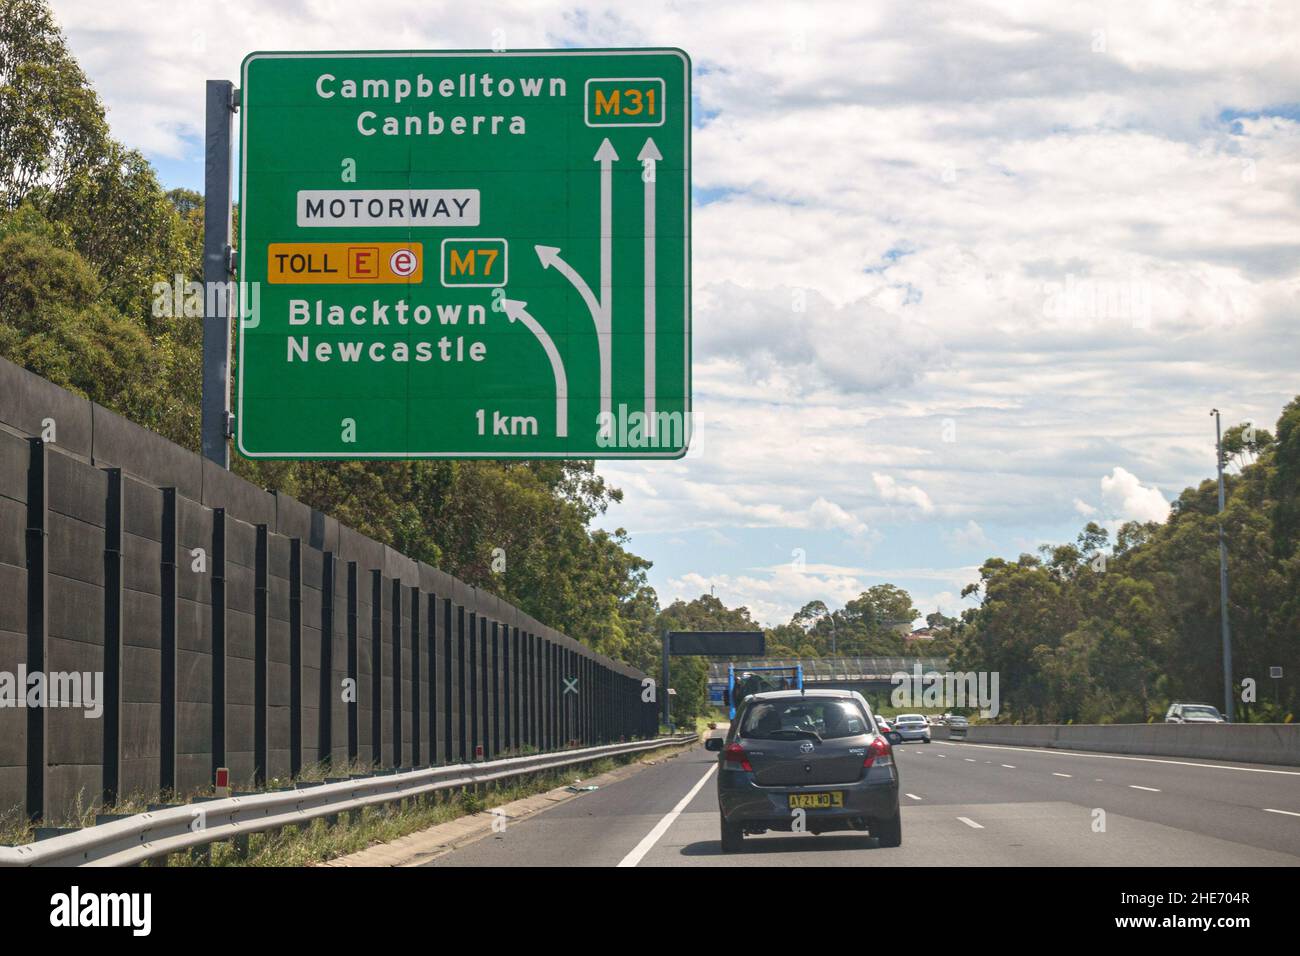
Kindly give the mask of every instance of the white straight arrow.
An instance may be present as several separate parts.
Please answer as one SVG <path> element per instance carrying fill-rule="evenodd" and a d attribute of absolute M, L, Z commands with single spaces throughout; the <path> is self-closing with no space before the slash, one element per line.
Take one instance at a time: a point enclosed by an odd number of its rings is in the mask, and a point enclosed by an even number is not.
<path fill-rule="evenodd" d="M 610 413 L 612 397 L 611 366 L 612 268 L 612 163 L 619 158 L 609 140 L 605 137 L 593 159 L 600 162 L 600 305 L 604 326 L 598 333 L 600 340 L 601 366 L 601 378 L 600 387 L 602 412 Z"/>
<path fill-rule="evenodd" d="M 646 434 L 652 437 L 656 434 L 655 414 L 656 396 L 656 298 L 655 248 L 656 232 L 655 198 L 656 164 L 663 158 L 652 138 L 648 138 L 637 157 L 643 164 L 642 176 L 644 187 L 644 359 Z"/>
<path fill-rule="evenodd" d="M 556 401 L 556 437 L 567 437 L 567 379 L 561 357 L 552 339 L 542 326 L 525 310 L 526 302 L 518 300 L 503 299 L 502 306 L 511 322 L 520 321 L 532 332 L 544 349 L 550 361 L 555 381 Z"/>

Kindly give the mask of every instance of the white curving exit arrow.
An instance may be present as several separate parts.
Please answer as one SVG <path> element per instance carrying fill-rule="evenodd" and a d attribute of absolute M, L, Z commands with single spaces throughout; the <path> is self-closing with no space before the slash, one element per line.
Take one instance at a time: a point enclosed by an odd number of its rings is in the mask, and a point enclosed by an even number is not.
<path fill-rule="evenodd" d="M 510 322 L 519 321 L 529 329 L 543 347 L 550 361 L 555 382 L 556 400 L 556 437 L 567 437 L 567 412 L 568 408 L 567 379 L 561 357 L 552 339 L 542 326 L 526 310 L 526 301 L 502 299 L 502 306 Z"/>
<path fill-rule="evenodd" d="M 655 252 L 656 230 L 655 185 L 657 176 L 656 165 L 663 158 L 652 138 L 647 139 L 637 158 L 643 165 L 642 177 L 644 188 L 644 359 L 646 435 L 655 436 L 656 374 L 656 267 Z"/>
<path fill-rule="evenodd" d="M 587 306 L 598 333 L 606 328 L 604 315 L 600 305 L 590 287 L 571 265 L 561 257 L 559 247 L 540 245 L 535 245 L 535 251 L 544 269 L 554 268 L 559 272 L 571 283 L 582 298 Z"/>

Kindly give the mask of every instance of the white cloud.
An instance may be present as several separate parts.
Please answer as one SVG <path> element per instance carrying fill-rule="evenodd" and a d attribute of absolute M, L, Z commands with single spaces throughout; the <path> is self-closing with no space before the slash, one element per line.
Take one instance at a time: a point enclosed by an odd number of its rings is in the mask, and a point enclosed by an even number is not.
<path fill-rule="evenodd" d="M 928 513 L 935 509 L 926 491 L 916 486 L 901 485 L 892 476 L 873 472 L 872 478 L 881 499 L 890 503 L 901 503 L 913 505 L 922 511 Z"/>
<path fill-rule="evenodd" d="M 991 543 L 980 524 L 971 519 L 964 526 L 945 533 L 946 538 L 953 547 L 960 548 L 990 548 Z"/>
<path fill-rule="evenodd" d="M 1120 522 L 1131 520 L 1144 522 L 1151 521 L 1163 522 L 1168 517 L 1170 505 L 1157 487 L 1143 485 L 1137 477 L 1122 467 L 1115 466 L 1110 474 L 1100 479 L 1102 499 L 1107 509 Z"/>

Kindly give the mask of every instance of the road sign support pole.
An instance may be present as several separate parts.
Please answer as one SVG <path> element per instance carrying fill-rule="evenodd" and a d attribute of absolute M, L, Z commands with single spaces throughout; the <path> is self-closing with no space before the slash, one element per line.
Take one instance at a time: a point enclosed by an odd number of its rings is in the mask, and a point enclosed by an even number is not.
<path fill-rule="evenodd" d="M 208 80 L 206 86 L 206 103 L 203 276 L 204 280 L 203 369 L 201 412 L 201 443 L 203 456 L 225 469 L 229 469 L 230 457 L 228 440 L 231 435 L 230 398 L 231 317 L 235 304 L 230 296 L 231 266 L 231 152 L 233 115 L 237 108 L 234 87 L 229 80 Z"/>
<path fill-rule="evenodd" d="M 1225 508 L 1221 422 L 1219 410 L 1215 409 L 1210 413 L 1216 418 L 1216 449 L 1218 492 L 1218 535 L 1222 655 L 1226 717 L 1229 722 L 1235 721 L 1235 704 L 1232 671 L 1231 638 L 1228 605 L 1229 587 L 1228 580 L 1227 553 L 1223 525 L 1223 515 Z"/>

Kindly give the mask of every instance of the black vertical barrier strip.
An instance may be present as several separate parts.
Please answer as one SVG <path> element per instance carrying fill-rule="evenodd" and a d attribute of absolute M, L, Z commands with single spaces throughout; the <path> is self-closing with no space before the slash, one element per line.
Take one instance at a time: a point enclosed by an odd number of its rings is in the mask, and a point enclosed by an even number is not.
<path fill-rule="evenodd" d="M 559 648 L 553 643 L 548 641 L 547 653 L 548 663 L 548 677 L 547 694 L 548 706 L 550 710 L 550 749 L 558 749 L 562 736 L 562 728 L 560 720 L 558 693 L 559 689 L 558 670 L 558 654 Z"/>
<path fill-rule="evenodd" d="M 461 743 L 460 754 L 462 762 L 473 758 L 477 739 L 476 682 L 476 612 L 461 608 L 460 628 L 461 694 L 460 718 L 461 728 Z"/>
<path fill-rule="evenodd" d="M 548 702 L 546 694 L 547 665 L 546 652 L 546 639 L 539 634 L 537 643 L 538 691 L 538 725 L 539 749 L 544 751 L 549 749 L 549 737 Z"/>
<path fill-rule="evenodd" d="M 256 525 L 254 631 L 254 778 L 257 785 L 265 785 L 268 767 L 268 639 L 268 556 L 269 540 L 268 527 L 265 523 Z"/>
<path fill-rule="evenodd" d="M 428 723 L 427 727 L 428 747 L 427 765 L 437 765 L 440 761 L 440 741 L 438 733 L 438 715 L 440 704 L 438 693 L 438 638 L 437 622 L 439 601 L 435 593 L 429 593 L 425 597 L 426 619 L 427 666 L 426 671 Z"/>
<path fill-rule="evenodd" d="M 509 658 L 507 662 L 507 685 L 509 689 L 508 704 L 508 731 L 511 747 L 517 752 L 521 744 L 520 727 L 521 690 L 519 652 L 519 627 L 511 627 L 509 631 Z"/>
<path fill-rule="evenodd" d="M 508 751 L 512 749 L 513 691 L 511 669 L 511 628 L 503 623 L 501 631 L 502 666 L 502 741 L 504 749 Z"/>
<path fill-rule="evenodd" d="M 466 632 L 466 641 L 468 648 L 467 679 L 464 686 L 467 698 L 467 707 L 469 719 L 469 736 L 467 756 L 471 759 L 475 758 L 479 744 L 478 729 L 478 663 L 477 616 L 475 611 L 469 611 Z"/>
<path fill-rule="evenodd" d="M 554 716 L 553 721 L 553 747 L 557 749 L 562 748 L 565 743 L 563 688 L 562 676 L 563 666 L 563 648 L 553 642 L 550 648 L 551 669 L 551 685 L 548 691 Z"/>
<path fill-rule="evenodd" d="M 402 587 L 400 579 L 393 579 L 391 590 L 392 689 L 391 700 L 392 740 L 393 750 L 392 765 L 396 767 L 404 766 L 403 755 L 402 711 L 402 611 Z"/>
<path fill-rule="evenodd" d="M 177 507 L 176 488 L 163 488 L 162 542 L 161 553 L 161 668 L 160 691 L 161 715 L 160 750 L 160 790 L 165 794 L 175 789 L 177 685 Z"/>
<path fill-rule="evenodd" d="M 103 653 L 104 695 L 102 715 L 102 802 L 109 807 L 116 801 L 120 786 L 121 695 L 122 588 L 123 584 L 122 550 L 123 498 L 121 469 L 104 469 L 106 476 L 104 578 L 104 642 Z"/>
<path fill-rule="evenodd" d="M 302 656 L 301 647 L 302 621 L 301 538 L 290 538 L 289 619 L 289 654 L 290 660 L 289 701 L 290 705 L 289 722 L 289 756 L 291 777 L 295 777 L 300 773 L 302 760 L 301 732 L 302 722 Z"/>
<path fill-rule="evenodd" d="M 411 669 L 412 758 L 411 765 L 416 768 L 422 764 L 422 730 L 420 716 L 422 701 L 421 672 L 422 657 L 421 653 L 420 594 L 418 587 L 411 587 L 410 591 L 411 605 L 410 615 Z"/>
<path fill-rule="evenodd" d="M 214 780 L 216 769 L 226 766 L 226 675 L 227 653 L 226 626 L 227 608 L 226 553 L 226 509 L 218 508 L 213 510 L 212 521 L 211 565 L 212 569 L 211 592 L 211 691 L 210 712 L 211 734 L 211 772 Z"/>
<path fill-rule="evenodd" d="M 572 737 L 572 724 L 570 710 L 569 695 L 566 691 L 567 686 L 566 681 L 571 669 L 569 658 L 571 652 L 562 645 L 559 649 L 559 671 L 557 685 L 561 709 L 561 728 L 560 743 L 561 747 L 567 747 Z"/>
<path fill-rule="evenodd" d="M 479 705 L 481 716 L 481 739 L 485 759 L 490 747 L 490 698 L 488 685 L 490 676 L 488 640 L 488 622 L 486 617 L 480 615 L 478 620 L 479 628 L 478 644 L 479 648 Z"/>
<path fill-rule="evenodd" d="M 453 662 L 459 659 L 453 656 L 453 602 L 447 597 L 443 602 L 444 670 L 443 678 L 444 748 L 442 756 L 443 763 L 451 763 L 453 759 Z"/>
<path fill-rule="evenodd" d="M 48 454 L 45 443 L 38 438 L 30 438 L 27 501 L 26 551 L 27 591 L 27 654 L 26 666 L 29 673 L 44 673 L 46 669 L 48 618 L 47 572 L 48 568 Z M 44 819 L 45 783 L 47 768 L 46 720 L 47 708 L 31 706 L 26 713 L 26 809 L 29 817 L 34 823 Z"/>
<path fill-rule="evenodd" d="M 530 683 L 532 670 L 529 654 L 529 643 L 527 631 L 520 631 L 519 659 L 521 683 L 520 708 L 520 745 L 532 746 L 531 729 L 531 716 L 530 712 L 532 697 Z"/>
<path fill-rule="evenodd" d="M 371 732 L 372 764 L 376 766 L 382 765 L 382 679 L 383 675 L 382 644 L 382 570 L 374 569 L 371 573 L 371 658 L 372 663 L 371 686 Z"/>
<path fill-rule="evenodd" d="M 358 710 L 359 678 L 358 604 L 359 596 L 358 567 L 356 561 L 348 561 L 347 566 L 346 600 L 347 608 L 346 632 L 347 658 L 347 671 L 350 690 L 350 698 L 347 705 L 348 762 L 356 761 L 359 755 L 359 714 Z"/>
<path fill-rule="evenodd" d="M 495 757 L 501 750 L 501 726 L 502 704 L 500 697 L 501 680 L 500 629 L 499 622 L 491 621 L 491 671 L 490 675 L 491 691 L 491 710 L 492 732 L 491 756 Z"/>
<path fill-rule="evenodd" d="M 331 687 L 333 679 L 333 642 L 335 631 L 335 610 L 336 560 L 334 552 L 323 552 L 321 588 L 321 626 L 318 695 L 318 738 L 317 742 L 318 758 L 326 764 L 332 764 L 333 744 L 333 731 Z"/>
<path fill-rule="evenodd" d="M 533 683 L 533 667 L 531 634 L 525 630 L 522 634 L 523 694 L 521 706 L 522 730 L 521 741 L 532 747 L 535 743 L 533 736 L 533 724 L 532 709 L 535 698 Z"/>

